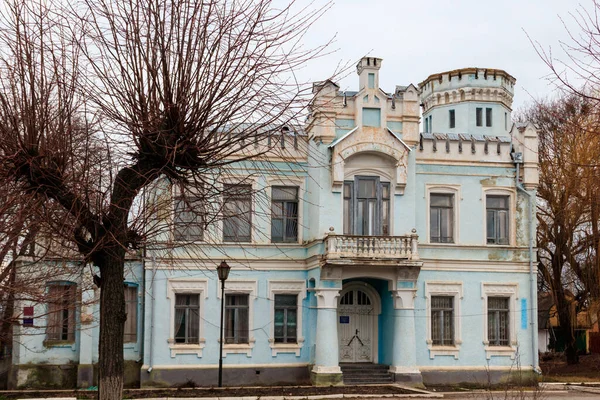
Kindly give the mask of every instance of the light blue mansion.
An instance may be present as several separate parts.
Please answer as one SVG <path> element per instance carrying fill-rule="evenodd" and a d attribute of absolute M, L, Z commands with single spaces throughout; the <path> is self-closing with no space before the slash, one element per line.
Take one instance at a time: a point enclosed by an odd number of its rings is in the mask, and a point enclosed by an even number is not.
<path fill-rule="evenodd" d="M 511 123 L 511 108 L 515 79 L 503 70 L 467 68 L 431 75 L 419 85 L 398 86 L 389 93 L 379 88 L 380 58 L 366 57 L 357 64 L 359 91 L 344 92 L 332 81 L 315 83 L 313 108 L 303 134 L 285 133 L 271 144 L 286 148 L 287 158 L 272 158 L 269 169 L 258 163 L 236 165 L 224 183 L 224 220 L 201 229 L 174 197 L 170 239 L 195 243 L 168 251 L 148 251 L 144 258 L 130 261 L 125 279 L 128 313 L 125 350 L 128 383 L 149 386 L 182 384 L 217 385 L 221 290 L 215 267 L 224 259 L 233 267 L 225 285 L 224 384 L 231 385 L 308 383 L 327 384 L 360 382 L 363 371 L 375 381 L 436 384 L 497 381 L 518 368 L 529 372 L 538 370 L 535 254 L 533 213 L 538 179 L 537 138 L 534 126 Z M 16 327 L 11 384 L 36 386 L 40 369 L 65 385 L 91 386 L 98 341 L 96 305 L 83 305 L 71 314 L 59 302 L 51 305 L 22 302 L 23 324 Z M 47 290 L 69 301 L 80 292 L 84 302 L 97 296 L 92 286 L 83 286 L 83 275 L 48 283 Z M 42 317 L 32 324 L 24 309 Z M 64 323 L 47 328 L 56 317 Z M 227 213 L 241 210 L 247 217 Z"/>

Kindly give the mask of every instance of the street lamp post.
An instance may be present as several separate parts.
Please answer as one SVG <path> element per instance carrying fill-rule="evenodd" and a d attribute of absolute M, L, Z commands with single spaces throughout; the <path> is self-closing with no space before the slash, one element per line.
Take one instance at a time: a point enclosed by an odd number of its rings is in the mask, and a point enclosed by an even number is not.
<path fill-rule="evenodd" d="M 218 387 L 222 387 L 222 364 L 223 356 L 222 358 L 223 344 L 223 336 L 224 314 L 224 306 L 225 300 L 224 296 L 225 282 L 229 276 L 230 266 L 223 260 L 217 268 L 218 277 L 221 282 L 221 312 L 220 335 L 220 347 L 219 358 L 218 381 Z"/>

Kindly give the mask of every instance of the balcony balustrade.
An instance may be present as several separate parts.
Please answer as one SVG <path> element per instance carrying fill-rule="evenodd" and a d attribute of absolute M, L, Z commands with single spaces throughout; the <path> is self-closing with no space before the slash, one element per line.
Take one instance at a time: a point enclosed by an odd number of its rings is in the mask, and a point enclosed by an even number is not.
<path fill-rule="evenodd" d="M 326 249 L 325 257 L 330 260 L 335 259 L 375 259 L 392 260 L 399 259 L 411 261 L 419 260 L 418 247 L 418 236 L 415 229 L 411 234 L 400 236 L 365 236 L 328 234 L 325 239 Z"/>

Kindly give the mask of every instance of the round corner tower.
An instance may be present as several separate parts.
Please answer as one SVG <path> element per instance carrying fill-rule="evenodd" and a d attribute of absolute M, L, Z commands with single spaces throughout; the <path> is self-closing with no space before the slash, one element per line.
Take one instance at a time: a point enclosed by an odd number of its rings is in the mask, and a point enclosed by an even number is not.
<path fill-rule="evenodd" d="M 421 103 L 423 110 L 423 131 L 429 133 L 447 133 L 504 136 L 508 135 L 511 128 L 511 121 L 512 101 L 516 79 L 502 69 L 464 68 L 430 75 L 426 80 L 419 84 Z"/>

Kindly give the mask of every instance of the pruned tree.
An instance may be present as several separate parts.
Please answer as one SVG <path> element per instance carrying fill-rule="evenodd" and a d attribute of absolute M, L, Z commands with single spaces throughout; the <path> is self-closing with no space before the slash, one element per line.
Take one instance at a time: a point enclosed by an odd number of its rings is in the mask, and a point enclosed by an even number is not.
<path fill-rule="evenodd" d="M 537 103 L 526 112 L 527 118 L 535 123 L 538 128 L 539 141 L 540 183 L 538 190 L 539 205 L 537 213 L 538 225 L 537 237 L 538 245 L 538 266 L 543 284 L 552 294 L 562 335 L 565 341 L 565 351 L 568 364 L 578 363 L 575 333 L 578 312 L 589 306 L 591 301 L 599 301 L 600 295 L 598 260 L 598 241 L 600 237 L 598 229 L 600 197 L 600 115 L 591 112 L 594 102 L 576 95 L 565 95 L 555 99 Z"/>
<path fill-rule="evenodd" d="M 260 158 L 262 147 L 250 149 L 249 144 L 281 131 L 284 126 L 297 125 L 308 103 L 309 88 L 296 81 L 294 71 L 321 54 L 325 46 L 307 50 L 302 44 L 303 34 L 325 9 L 296 9 L 293 4 L 278 9 L 271 1 L 165 0 L 81 0 L 65 10 L 60 3 L 9 0 L 0 23 L 0 179 L 15 183 L 17 192 L 38 200 L 44 224 L 61 233 L 61 247 L 79 253 L 82 259 L 100 270 L 99 399 L 115 399 L 121 396 L 123 384 L 123 327 L 126 319 L 123 286 L 124 259 L 127 252 L 142 246 L 152 233 L 145 228 L 140 196 L 145 189 L 164 178 L 172 185 L 203 190 L 217 196 L 219 189 L 214 180 L 230 163 Z"/>

